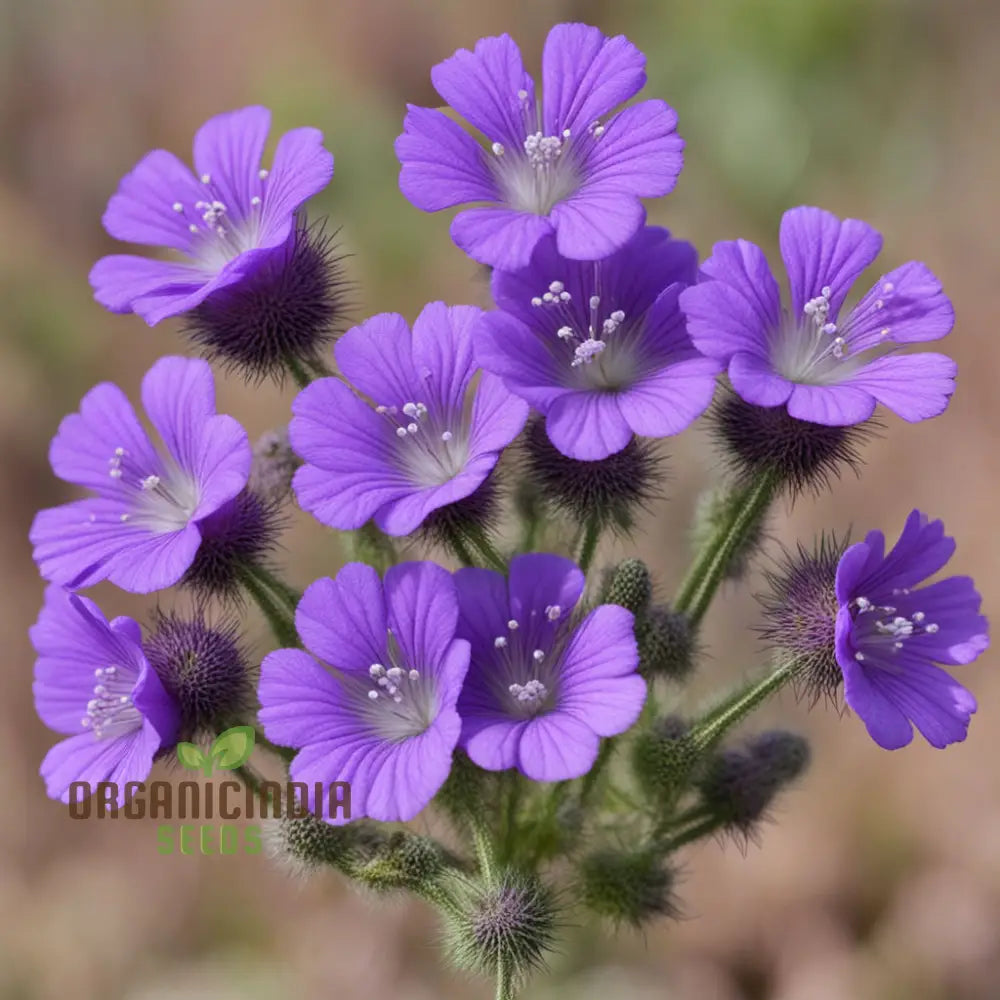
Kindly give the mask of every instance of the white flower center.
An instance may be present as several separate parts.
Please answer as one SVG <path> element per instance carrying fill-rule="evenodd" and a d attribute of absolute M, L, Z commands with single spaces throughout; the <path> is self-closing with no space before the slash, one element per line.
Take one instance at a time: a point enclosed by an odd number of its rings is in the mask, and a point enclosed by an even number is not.
<path fill-rule="evenodd" d="M 465 414 L 431 412 L 425 403 L 409 401 L 400 406 L 390 405 L 376 405 L 375 410 L 389 422 L 397 440 L 397 454 L 399 465 L 415 485 L 424 488 L 438 486 L 451 480 L 464 469 L 468 456 L 468 428 Z"/>
<path fill-rule="evenodd" d="M 892 666 L 882 658 L 886 650 L 892 655 L 903 649 L 907 641 L 923 635 L 932 635 L 940 631 L 937 623 L 927 623 L 925 612 L 917 610 L 906 616 L 897 613 L 899 609 L 892 605 L 878 605 L 861 595 L 850 604 L 857 630 L 858 643 L 864 645 L 864 650 L 855 653 L 855 659 L 862 662 L 871 657 L 881 666 Z M 909 596 L 908 589 L 895 590 L 893 594 Z"/>
<path fill-rule="evenodd" d="M 130 523 L 159 534 L 177 531 L 186 526 L 198 505 L 200 497 L 199 485 L 194 477 L 180 469 L 173 460 L 161 459 L 161 474 L 149 472 L 134 461 L 124 447 L 118 446 L 108 461 L 108 477 L 119 484 L 119 492 L 125 508 L 118 516 L 121 523 Z M 91 515 L 91 524 L 96 519 Z"/>
<path fill-rule="evenodd" d="M 134 706 L 131 696 L 138 676 L 128 668 L 113 665 L 94 670 L 95 683 L 92 696 L 86 707 L 86 714 L 81 720 L 81 726 L 86 730 L 90 730 L 96 739 L 101 740 L 119 737 L 140 728 L 144 718 Z"/>

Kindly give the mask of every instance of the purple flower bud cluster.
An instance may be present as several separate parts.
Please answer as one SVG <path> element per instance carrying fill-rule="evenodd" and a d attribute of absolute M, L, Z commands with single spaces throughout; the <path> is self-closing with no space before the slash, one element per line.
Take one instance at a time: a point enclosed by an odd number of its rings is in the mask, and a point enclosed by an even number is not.
<path fill-rule="evenodd" d="M 823 487 L 845 462 L 860 468 L 863 433 L 879 404 L 910 423 L 942 415 L 955 388 L 956 364 L 943 354 L 905 350 L 950 333 L 954 309 L 928 266 L 913 261 L 888 270 L 851 306 L 849 291 L 880 253 L 882 237 L 866 223 L 802 206 L 783 215 L 778 240 L 791 294 L 787 305 L 762 249 L 742 239 L 718 243 L 701 263 L 695 245 L 647 222 L 643 200 L 669 195 L 684 164 L 675 111 L 658 98 L 636 99 L 646 82 L 644 55 L 630 40 L 575 22 L 550 30 L 537 86 L 509 35 L 482 39 L 432 68 L 431 83 L 452 113 L 409 105 L 395 147 L 402 195 L 426 213 L 461 207 L 450 228 L 456 246 L 491 270 L 492 309 L 431 300 L 413 320 L 384 311 L 341 333 L 348 283 L 322 223 L 308 220 L 304 206 L 332 181 L 334 160 L 317 128 L 286 131 L 264 167 L 271 112 L 254 106 L 212 117 L 194 135 L 193 169 L 164 149 L 147 153 L 121 181 L 102 219 L 111 237 L 172 251 L 171 260 L 122 253 L 100 259 L 89 275 L 97 303 L 155 324 L 177 317 L 205 358 L 161 357 L 141 380 L 143 420 L 119 386 L 101 382 L 59 426 L 48 453 L 54 475 L 85 493 L 37 513 L 29 534 L 47 591 L 33 637 L 37 713 L 65 739 L 47 754 L 41 770 L 51 797 L 66 799 L 71 782 L 138 781 L 175 743 L 251 723 L 290 759 L 290 777 L 309 787 L 350 782 L 353 820 L 411 821 L 462 771 L 470 821 L 482 854 L 485 824 L 506 824 L 496 858 L 479 858 L 483 884 L 466 883 L 445 908 L 461 924 L 470 964 L 517 978 L 524 910 L 549 942 L 549 895 L 530 880 L 559 843 L 571 858 L 590 816 L 609 789 L 607 764 L 618 741 L 631 740 L 642 808 L 628 852 L 598 841 L 582 893 L 593 912 L 633 923 L 674 910 L 672 850 L 723 825 L 748 832 L 808 757 L 802 741 L 787 768 L 766 735 L 738 750 L 718 747 L 729 727 L 786 679 L 812 694 L 842 695 L 881 747 L 903 747 L 916 727 L 935 748 L 964 739 L 976 699 L 940 667 L 971 663 L 989 644 L 978 592 L 966 576 L 923 583 L 946 565 L 955 547 L 941 524 L 914 510 L 889 553 L 879 530 L 850 547 L 825 542 L 771 575 L 764 630 L 779 667 L 769 682 L 688 719 L 670 741 L 656 731 L 657 690 L 687 683 L 705 645 L 700 619 L 723 578 L 738 578 L 767 538 L 763 518 L 776 495 Z M 629 533 L 662 493 L 662 444 L 706 415 L 734 476 L 703 507 L 696 559 L 672 602 L 657 601 L 646 564 L 633 559 L 587 584 L 603 532 Z M 278 577 L 273 560 L 286 506 L 293 501 L 322 525 L 350 534 L 357 558 L 297 591 Z M 287 427 L 252 444 L 236 419 L 217 412 L 212 364 L 250 379 L 293 377 L 298 386 Z M 81 591 L 104 580 L 136 595 L 188 589 L 195 611 L 156 611 L 147 635 L 132 618 L 107 619 Z M 280 646 L 252 659 L 240 619 L 254 600 Z M 450 550 L 462 568 L 440 566 L 429 551 L 403 562 L 399 547 Z M 413 883 L 435 903 L 450 891 L 421 877 Z M 636 798 L 619 793 L 616 816 Z"/>

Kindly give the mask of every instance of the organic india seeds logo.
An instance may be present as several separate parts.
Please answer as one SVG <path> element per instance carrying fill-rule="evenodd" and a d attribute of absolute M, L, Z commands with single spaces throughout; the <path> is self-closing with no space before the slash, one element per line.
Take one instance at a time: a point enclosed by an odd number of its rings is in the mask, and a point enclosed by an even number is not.
<path fill-rule="evenodd" d="M 188 771 L 200 772 L 200 780 L 128 782 L 121 789 L 116 782 L 73 782 L 69 788 L 69 814 L 72 819 L 189 820 L 222 822 L 183 823 L 179 827 L 164 823 L 157 826 L 157 851 L 161 854 L 258 854 L 261 849 L 261 833 L 259 825 L 233 823 L 239 820 L 277 818 L 303 818 L 311 814 L 319 818 L 350 820 L 350 786 L 348 782 L 313 783 L 263 780 L 247 767 L 254 746 L 255 730 L 251 725 L 235 726 L 220 733 L 206 750 L 188 741 L 176 746 L 177 761 Z M 243 780 L 212 780 L 220 772 L 237 772 Z"/>

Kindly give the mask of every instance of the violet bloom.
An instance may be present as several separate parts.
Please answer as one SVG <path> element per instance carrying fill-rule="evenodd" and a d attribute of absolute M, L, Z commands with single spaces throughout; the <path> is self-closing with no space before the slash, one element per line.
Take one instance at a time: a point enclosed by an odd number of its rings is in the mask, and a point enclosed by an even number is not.
<path fill-rule="evenodd" d="M 691 244 L 671 239 L 667 230 L 646 226 L 618 252 L 599 262 L 573 261 L 559 254 L 554 236 L 541 240 L 528 267 L 515 273 L 494 272 L 492 286 L 499 311 L 486 315 L 477 334 L 477 358 L 484 368 L 502 377 L 507 387 L 545 415 L 547 435 L 560 452 L 574 459 L 599 460 L 624 449 L 634 434 L 657 438 L 681 432 L 709 406 L 721 364 L 696 352 L 688 336 L 677 299 L 682 289 L 696 279 L 697 255 Z"/>
<path fill-rule="evenodd" d="M 577 259 L 602 259 L 626 243 L 643 224 L 645 215 L 640 198 L 664 196 L 673 189 L 683 164 L 683 142 L 675 132 L 677 114 L 661 100 L 647 100 L 616 112 L 616 108 L 637 94 L 645 84 L 645 56 L 622 35 L 607 39 L 598 28 L 575 23 L 555 25 L 547 37 L 542 60 L 543 99 L 525 70 L 518 47 L 508 35 L 480 39 L 472 52 L 462 49 L 432 69 L 431 79 L 441 99 L 485 137 L 483 145 L 441 111 L 410 105 L 395 151 L 401 163 L 401 192 L 420 210 L 435 211 L 470 202 L 484 205 L 458 213 L 450 230 L 456 244 L 475 260 L 504 270 L 525 267 L 538 240 L 554 231 L 561 255 Z"/>
<path fill-rule="evenodd" d="M 836 574 L 836 656 L 844 677 L 845 702 L 861 717 L 873 739 L 885 749 L 897 749 L 911 742 L 913 724 L 936 749 L 965 739 L 971 716 L 977 709 L 976 698 L 936 664 L 956 665 L 970 663 L 989 646 L 987 620 L 979 613 L 981 599 L 969 577 L 950 577 L 925 586 L 917 585 L 943 568 L 955 550 L 954 539 L 945 536 L 941 520 L 931 522 L 918 510 L 912 511 L 894 548 L 885 555 L 883 532 L 871 531 L 862 542 L 849 547 L 840 560 Z"/>
<path fill-rule="evenodd" d="M 516 768 L 532 780 L 555 781 L 580 777 L 593 766 L 601 738 L 625 732 L 639 717 L 647 687 L 637 672 L 639 659 L 631 612 L 616 605 L 600 605 L 575 626 L 572 613 L 585 587 L 584 573 L 569 560 L 553 555 L 533 553 L 516 557 L 511 561 L 508 580 L 496 572 L 476 568 L 460 569 L 455 575 L 460 611 L 458 634 L 470 640 L 472 647 L 470 671 L 458 705 L 463 722 L 461 744 L 474 762 L 489 771 Z"/>
<path fill-rule="evenodd" d="M 205 361 L 167 356 L 154 364 L 142 381 L 142 400 L 147 416 L 161 437 L 163 446 L 154 445 L 124 393 L 112 383 L 101 383 L 84 395 L 79 412 L 64 418 L 50 447 L 49 459 L 56 476 L 90 490 L 96 495 L 37 513 L 30 534 L 40 572 L 48 580 L 78 588 L 107 579 L 126 590 L 143 594 L 176 584 L 196 559 L 202 537 L 202 522 L 237 496 L 247 483 L 252 453 L 245 431 L 232 417 L 216 414 L 212 370 Z"/>
<path fill-rule="evenodd" d="M 48 727 L 69 737 L 49 750 L 40 769 L 50 797 L 68 802 L 70 783 L 83 781 L 93 790 L 98 782 L 116 782 L 118 805 L 124 802 L 127 782 L 144 780 L 149 774 L 155 754 L 175 741 L 179 718 L 178 707 L 166 692 L 143 652 L 141 630 L 134 620 L 122 616 L 109 623 L 94 603 L 56 586 L 49 587 L 37 622 L 29 633 L 38 658 L 35 664 L 33 689 L 37 713 Z"/>
<path fill-rule="evenodd" d="M 895 346 L 945 337 L 953 325 L 953 309 L 934 274 L 922 263 L 911 261 L 882 276 L 854 307 L 842 314 L 842 306 L 854 281 L 876 258 L 883 244 L 880 234 L 859 219 L 840 220 L 819 208 L 801 207 L 785 212 L 780 229 L 780 245 L 791 288 L 791 314 L 782 309 L 778 285 L 760 248 L 744 240 L 716 244 L 712 256 L 702 266 L 702 282 L 682 292 L 680 302 L 697 349 L 728 364 L 728 375 L 736 392 L 748 402 L 765 408 L 786 405 L 791 417 L 818 424 L 841 427 L 867 421 L 879 402 L 907 421 L 918 421 L 942 414 L 953 391 L 956 365 L 948 356 L 931 353 L 900 355 Z"/>
<path fill-rule="evenodd" d="M 322 145 L 322 134 L 314 128 L 298 128 L 284 134 L 278 143 L 270 169 L 262 168 L 262 156 L 271 121 L 268 108 L 249 107 L 212 117 L 195 134 L 193 154 L 195 173 L 173 154 L 160 148 L 147 154 L 122 180 L 101 221 L 110 235 L 125 242 L 165 247 L 179 253 L 183 259 L 167 261 L 128 255 L 104 256 L 90 272 L 96 300 L 114 313 L 138 313 L 149 325 L 193 309 L 215 291 L 240 282 L 294 238 L 298 208 L 328 184 L 333 174 L 333 157 Z"/>
<path fill-rule="evenodd" d="M 373 568 L 356 562 L 344 566 L 335 579 L 323 578 L 307 588 L 296 612 L 296 627 L 308 652 L 287 648 L 270 653 L 261 664 L 259 719 L 269 740 L 300 750 L 289 767 L 292 780 L 307 782 L 311 796 L 314 783 L 349 782 L 351 786 L 351 817 L 393 821 L 411 820 L 428 804 L 448 775 L 461 724 L 455 705 L 469 664 L 469 643 L 455 638 L 458 609 L 454 583 L 445 569 L 427 561 L 391 566 L 382 582 Z"/>
<path fill-rule="evenodd" d="M 289 429 L 292 446 L 306 464 L 295 473 L 293 487 L 300 505 L 323 523 L 344 530 L 357 529 L 373 517 L 380 530 L 399 537 L 415 530 L 432 511 L 468 497 L 483 483 L 496 464 L 500 451 L 516 437 L 527 419 L 528 405 L 508 392 L 496 376 L 483 374 L 471 405 L 466 404 L 475 368 L 472 333 L 482 314 L 472 306 L 447 307 L 439 302 L 426 305 L 410 330 L 401 315 L 382 313 L 347 332 L 334 347 L 338 367 L 354 388 L 372 400 L 369 405 L 336 378 L 317 379 L 297 396 Z"/>

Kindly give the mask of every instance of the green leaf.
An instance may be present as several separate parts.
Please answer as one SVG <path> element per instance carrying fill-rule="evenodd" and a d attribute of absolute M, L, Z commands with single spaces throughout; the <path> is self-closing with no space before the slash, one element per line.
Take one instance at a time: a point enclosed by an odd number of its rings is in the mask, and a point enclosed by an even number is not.
<path fill-rule="evenodd" d="M 250 755 L 254 746 L 255 732 L 253 726 L 244 725 L 230 728 L 219 735 L 212 744 L 210 752 L 216 766 L 221 769 L 234 769 L 246 762 Z"/>
<path fill-rule="evenodd" d="M 209 759 L 205 757 L 201 749 L 193 743 L 187 742 L 181 742 L 177 744 L 176 750 L 178 759 L 181 765 L 187 769 L 195 770 L 199 770 L 207 763 Z"/>

